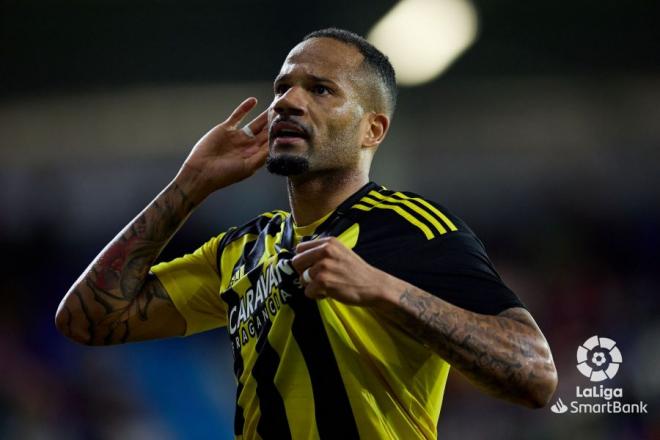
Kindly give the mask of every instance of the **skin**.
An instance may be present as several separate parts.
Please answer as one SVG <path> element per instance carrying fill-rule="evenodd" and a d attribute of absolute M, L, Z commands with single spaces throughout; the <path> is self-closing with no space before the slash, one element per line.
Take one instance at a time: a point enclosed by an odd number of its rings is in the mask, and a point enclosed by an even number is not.
<path fill-rule="evenodd" d="M 372 157 L 387 133 L 389 122 L 388 112 L 359 90 L 365 87 L 361 54 L 353 47 L 329 38 L 315 38 L 301 43 L 289 53 L 274 84 L 275 95 L 272 104 L 249 124 L 255 136 L 251 138 L 240 129 L 241 121 L 256 105 L 256 99 L 250 98 L 239 105 L 229 118 L 212 129 L 198 141 L 171 183 L 101 251 L 64 297 L 56 314 L 56 327 L 71 340 L 90 345 L 104 345 L 181 335 L 185 332 L 185 321 L 173 305 L 163 286 L 148 270 L 167 243 L 198 205 L 212 193 L 251 176 L 264 164 L 267 156 L 288 155 L 307 158 L 310 170 L 287 179 L 292 216 L 298 225 L 308 224 L 331 211 L 368 181 Z M 556 387 L 557 374 L 547 341 L 529 313 L 523 308 L 510 308 L 496 316 L 484 315 L 461 309 L 371 266 L 334 238 L 324 238 L 299 244 L 292 264 L 300 274 L 307 270 L 312 282 L 305 284 L 305 294 L 311 299 L 332 298 L 348 304 L 370 308 L 444 358 L 474 384 L 491 395 L 530 407 L 546 406 Z M 271 126 L 281 120 L 292 121 L 306 129 L 310 138 L 285 142 L 268 137 Z"/>
<path fill-rule="evenodd" d="M 274 99 L 269 114 L 269 123 L 283 119 L 297 122 L 314 134 L 310 141 L 279 145 L 271 143 L 270 156 L 277 156 L 285 154 L 306 157 L 310 163 L 309 172 L 304 175 L 288 177 L 289 200 L 295 221 L 300 225 L 309 224 L 331 210 L 369 181 L 369 171 L 374 153 L 386 135 L 389 125 L 389 117 L 369 107 L 370 102 L 357 92 L 365 86 L 361 65 L 363 58 L 358 50 L 332 39 L 318 38 L 300 43 L 290 52 L 274 82 Z"/>
<path fill-rule="evenodd" d="M 267 150 L 266 112 L 262 113 L 250 124 L 256 137 L 250 138 L 236 126 L 256 104 L 256 99 L 250 98 L 241 103 L 227 120 L 210 130 L 194 147 L 176 177 L 152 202 L 107 245 L 72 286 L 59 305 L 55 318 L 56 326 L 64 335 L 77 342 L 88 345 L 105 345 L 183 335 L 186 327 L 185 321 L 176 309 L 166 291 L 158 279 L 148 271 L 169 240 L 204 198 L 213 191 L 249 177 L 265 162 Z"/>

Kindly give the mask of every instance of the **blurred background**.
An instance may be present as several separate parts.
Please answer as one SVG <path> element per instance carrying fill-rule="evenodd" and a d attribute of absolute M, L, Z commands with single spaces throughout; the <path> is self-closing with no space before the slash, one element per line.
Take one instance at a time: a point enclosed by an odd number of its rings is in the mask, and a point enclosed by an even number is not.
<path fill-rule="evenodd" d="M 235 387 L 226 332 L 219 330 L 188 338 L 104 348 L 78 347 L 57 333 L 52 320 L 61 297 L 100 249 L 170 181 L 195 141 L 246 96 L 258 96 L 263 108 L 271 101 L 271 83 L 289 49 L 311 30 L 337 25 L 368 36 L 394 60 L 402 82 L 398 109 L 389 136 L 376 157 L 371 178 L 389 187 L 417 192 L 445 205 L 469 223 L 485 243 L 500 274 L 532 311 L 553 349 L 560 380 L 556 396 L 567 402 L 575 399 L 575 387 L 591 385 L 575 368 L 577 347 L 593 334 L 615 339 L 625 359 L 617 376 L 606 385 L 624 388 L 624 402 L 647 401 L 649 415 L 556 415 L 548 407 L 533 411 L 482 395 L 455 371 L 451 373 L 439 422 L 440 439 L 557 439 L 660 439 L 660 343 L 660 257 L 660 6 L 655 1 L 485 1 L 433 0 L 316 2 L 124 0 L 80 1 L 0 0 L 0 268 L 0 437 L 14 439 L 231 438 Z M 191 251 L 211 236 L 267 210 L 287 207 L 284 181 L 263 172 L 214 196 L 198 209 L 165 251 L 163 260 Z"/>

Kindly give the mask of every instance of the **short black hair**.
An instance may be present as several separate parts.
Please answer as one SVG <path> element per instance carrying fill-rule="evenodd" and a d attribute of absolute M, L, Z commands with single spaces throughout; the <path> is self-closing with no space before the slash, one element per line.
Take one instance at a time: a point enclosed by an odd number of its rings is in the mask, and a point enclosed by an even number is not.
<path fill-rule="evenodd" d="M 386 55 L 385 55 L 363 37 L 357 34 L 347 30 L 332 27 L 315 31 L 308 34 L 301 41 L 305 41 L 312 38 L 331 38 L 347 44 L 357 48 L 364 58 L 363 63 L 367 70 L 376 76 L 382 87 L 378 87 L 382 92 L 375 92 L 379 95 L 382 95 L 383 104 L 385 108 L 377 110 L 384 111 L 391 117 L 394 112 L 396 105 L 398 91 L 396 83 L 396 78 L 394 69 Z"/>

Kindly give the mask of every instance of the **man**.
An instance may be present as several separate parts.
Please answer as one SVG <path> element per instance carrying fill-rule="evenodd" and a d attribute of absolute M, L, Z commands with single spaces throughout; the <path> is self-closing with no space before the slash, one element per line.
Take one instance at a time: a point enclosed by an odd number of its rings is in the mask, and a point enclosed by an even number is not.
<path fill-rule="evenodd" d="M 68 337 L 83 344 L 100 345 L 192 334 L 226 325 L 232 346 L 237 383 L 235 433 L 242 438 L 435 438 L 444 388 L 450 364 L 488 394 L 531 407 L 544 407 L 555 390 L 557 377 L 550 349 L 538 326 L 514 293 L 503 284 L 487 257 L 482 244 L 466 224 L 439 205 L 411 193 L 394 192 L 369 181 L 370 160 L 387 134 L 396 99 L 394 72 L 387 58 L 362 38 L 345 30 L 328 29 L 311 33 L 289 53 L 274 83 L 274 99 L 270 107 L 241 130 L 238 126 L 257 101 L 249 97 L 224 121 L 199 140 L 172 182 L 98 256 L 65 296 L 56 314 L 56 326 Z M 210 194 L 250 176 L 265 163 L 270 171 L 287 177 L 291 213 L 273 210 L 211 239 L 192 254 L 151 267 L 161 250 L 190 214 Z"/>

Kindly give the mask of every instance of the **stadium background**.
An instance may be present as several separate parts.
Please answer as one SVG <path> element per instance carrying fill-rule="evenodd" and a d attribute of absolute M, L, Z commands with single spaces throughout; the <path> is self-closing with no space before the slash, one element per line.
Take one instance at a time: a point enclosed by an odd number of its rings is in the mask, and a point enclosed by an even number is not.
<path fill-rule="evenodd" d="M 245 96 L 257 95 L 265 106 L 270 100 L 270 83 L 288 50 L 308 31 L 333 25 L 365 34 L 395 2 L 217 1 L 5 1 L 0 2 L 0 282 L 0 438 L 228 438 L 231 434 L 234 388 L 229 347 L 223 330 L 188 338 L 107 348 L 88 348 L 74 345 L 55 332 L 53 317 L 58 301 L 90 260 L 172 177 L 193 143 Z M 660 374 L 659 263 L 660 233 L 660 39 L 658 2 L 646 1 L 520 2 L 476 0 L 480 24 L 478 39 L 441 77 L 424 85 L 403 89 L 390 135 L 376 157 L 372 178 L 389 187 L 412 190 L 444 204 L 468 222 L 483 239 L 500 273 L 531 309 L 553 349 L 560 379 L 557 396 L 570 401 L 577 385 L 589 385 L 574 367 L 576 347 L 594 333 L 617 340 L 625 361 L 611 385 L 624 387 L 624 401 L 646 400 L 650 415 L 554 415 L 549 408 L 532 411 L 481 395 L 454 371 L 449 381 L 439 425 L 440 438 L 552 439 L 556 438 L 613 439 L 660 438 Z M 265 210 L 287 207 L 282 180 L 262 173 L 211 198 L 192 217 L 164 253 L 167 258 L 189 251 L 212 235 Z"/>

